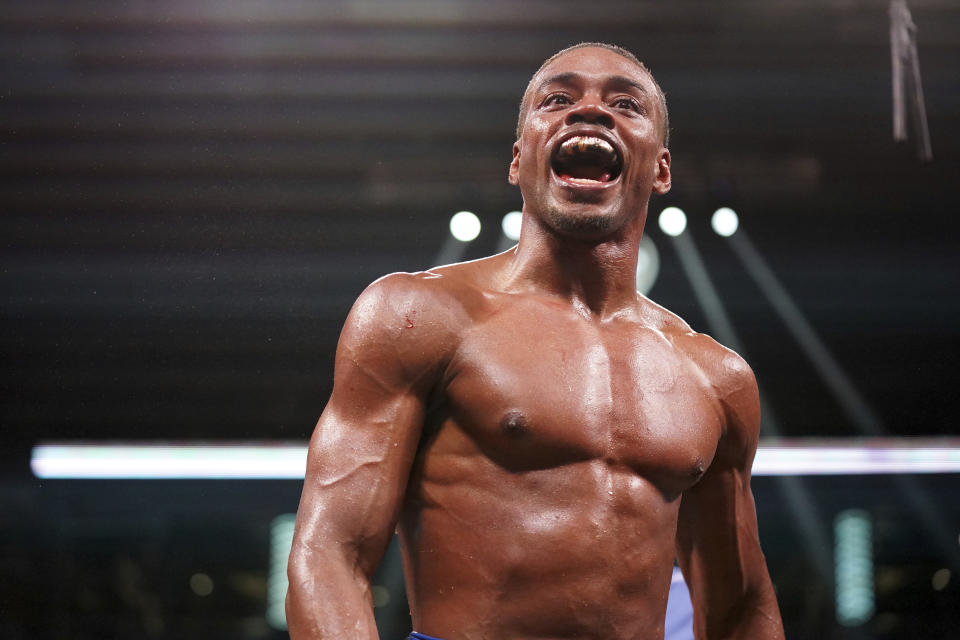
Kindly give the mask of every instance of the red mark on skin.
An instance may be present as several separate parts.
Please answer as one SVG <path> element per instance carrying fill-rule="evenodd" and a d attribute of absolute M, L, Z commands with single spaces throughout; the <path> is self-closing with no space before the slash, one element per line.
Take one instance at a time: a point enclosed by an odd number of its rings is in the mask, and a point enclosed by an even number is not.
<path fill-rule="evenodd" d="M 410 314 L 405 315 L 406 324 L 407 328 L 414 328 L 414 325 L 415 326 L 410 317 L 410 315 L 416 315 L 416 311 L 411 311 Z"/>

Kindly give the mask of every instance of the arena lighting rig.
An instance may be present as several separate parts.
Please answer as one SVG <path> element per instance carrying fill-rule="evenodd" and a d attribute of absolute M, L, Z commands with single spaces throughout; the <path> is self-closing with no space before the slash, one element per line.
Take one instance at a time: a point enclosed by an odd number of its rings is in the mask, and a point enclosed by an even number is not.
<path fill-rule="evenodd" d="M 305 444 L 263 442 L 255 444 L 120 444 L 88 443 L 84 444 L 46 443 L 35 446 L 32 451 L 31 468 L 37 477 L 43 479 L 218 479 L 303 480 L 306 465 L 307 449 Z M 960 473 L 960 439 L 917 439 L 895 438 L 868 439 L 790 439 L 774 439 L 759 446 L 752 475 L 763 476 L 897 474 Z"/>

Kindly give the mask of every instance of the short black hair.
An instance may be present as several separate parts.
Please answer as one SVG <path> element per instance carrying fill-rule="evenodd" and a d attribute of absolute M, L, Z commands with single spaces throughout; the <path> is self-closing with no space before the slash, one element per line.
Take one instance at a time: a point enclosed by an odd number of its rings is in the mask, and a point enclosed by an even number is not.
<path fill-rule="evenodd" d="M 531 77 L 520 104 L 516 133 L 517 140 L 520 136 L 529 106 L 529 97 L 533 81 L 544 68 L 559 57 L 569 52 L 583 48 L 601 48 L 615 53 L 625 58 L 633 63 L 646 73 L 653 83 L 657 91 L 657 100 L 662 116 L 663 133 L 662 138 L 664 147 L 669 146 L 669 118 L 665 94 L 657 82 L 649 68 L 630 51 L 617 45 L 598 42 L 582 42 L 565 48 L 557 52 L 545 60 Z"/>

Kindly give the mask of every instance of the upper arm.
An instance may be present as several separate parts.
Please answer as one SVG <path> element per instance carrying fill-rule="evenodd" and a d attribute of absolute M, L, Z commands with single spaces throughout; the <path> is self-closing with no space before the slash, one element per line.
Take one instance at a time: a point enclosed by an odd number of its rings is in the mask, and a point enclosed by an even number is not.
<path fill-rule="evenodd" d="M 347 318 L 337 349 L 333 392 L 310 441 L 305 482 L 299 510 L 295 542 L 303 547 L 320 546 L 354 563 L 369 575 L 375 568 L 392 534 L 418 445 L 428 398 L 442 365 L 445 344 L 444 322 L 433 313 L 430 296 L 415 276 L 396 274 L 372 284 L 358 299 Z"/>
<path fill-rule="evenodd" d="M 697 637 L 726 637 L 733 629 L 749 628 L 754 635 L 745 634 L 741 637 L 773 637 L 779 627 L 779 615 L 759 541 L 753 496 L 750 486 L 751 469 L 758 442 L 760 423 L 760 401 L 755 378 L 747 363 L 731 352 L 724 350 L 716 390 L 723 409 L 724 429 L 712 464 L 699 482 L 683 494 L 678 522 L 677 545 L 678 558 L 689 585 L 694 606 Z"/>

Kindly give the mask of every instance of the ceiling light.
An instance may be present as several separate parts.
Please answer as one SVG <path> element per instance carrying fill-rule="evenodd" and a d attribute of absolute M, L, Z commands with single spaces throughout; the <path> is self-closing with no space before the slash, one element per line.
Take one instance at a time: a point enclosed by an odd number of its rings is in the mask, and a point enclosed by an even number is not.
<path fill-rule="evenodd" d="M 450 233 L 458 240 L 462 242 L 469 242 L 477 238 L 481 229 L 481 223 L 477 216 L 473 213 L 468 211 L 460 211 L 451 217 L 449 225 Z"/>
<path fill-rule="evenodd" d="M 676 237 L 682 234 L 686 228 L 687 222 L 686 215 L 680 208 L 671 206 L 664 209 L 660 214 L 658 221 L 661 230 L 668 235 Z"/>

